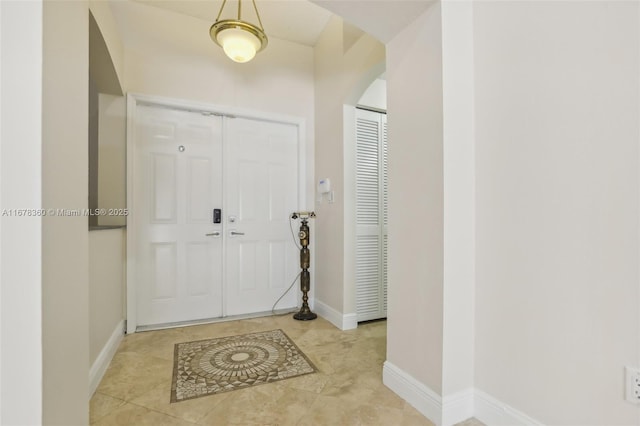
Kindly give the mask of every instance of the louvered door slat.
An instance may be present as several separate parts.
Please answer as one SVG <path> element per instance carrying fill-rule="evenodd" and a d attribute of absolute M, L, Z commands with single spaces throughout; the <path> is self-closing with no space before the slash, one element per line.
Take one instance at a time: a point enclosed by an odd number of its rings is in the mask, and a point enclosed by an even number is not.
<path fill-rule="evenodd" d="M 387 152 L 386 115 L 357 109 L 356 126 L 356 276 L 356 302 L 358 322 L 386 317 L 387 300 L 386 275 L 387 173 Z"/>
<path fill-rule="evenodd" d="M 387 277 L 387 254 L 388 240 L 387 235 L 388 213 L 388 149 L 387 126 L 386 114 L 381 117 L 382 121 L 382 153 L 381 157 L 382 199 L 382 216 L 383 220 L 382 229 L 382 254 L 381 258 L 382 268 L 382 306 L 383 316 L 387 317 L 387 288 L 388 284 Z"/>
<path fill-rule="evenodd" d="M 379 178 L 378 153 L 379 127 L 378 122 L 363 118 L 358 118 L 356 125 L 357 136 L 356 141 L 356 225 L 377 225 L 379 220 L 379 213 L 378 209 L 379 201 L 379 195 L 378 182 Z"/>
<path fill-rule="evenodd" d="M 358 316 L 358 320 L 362 321 L 376 318 L 380 311 L 379 294 L 380 280 L 379 267 L 379 254 L 380 250 L 379 239 L 377 235 L 366 235 L 356 237 L 356 304 Z"/>

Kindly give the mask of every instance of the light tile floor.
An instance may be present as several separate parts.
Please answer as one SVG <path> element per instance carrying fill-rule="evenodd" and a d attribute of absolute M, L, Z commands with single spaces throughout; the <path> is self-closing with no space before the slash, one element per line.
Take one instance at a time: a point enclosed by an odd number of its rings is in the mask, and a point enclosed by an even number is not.
<path fill-rule="evenodd" d="M 345 426 L 401 425 L 410 426 L 431 425 L 433 424 L 382 384 L 382 367 L 386 352 L 386 321 L 361 324 L 356 330 L 341 331 L 322 318 L 306 322 L 296 321 L 289 316 L 258 318 L 139 333 L 125 337 L 91 401 L 90 420 L 92 425 L 170 426 L 175 425 L 318 425 Z M 174 403 L 169 403 L 172 377 L 174 347 L 176 343 L 269 330 L 282 329 L 319 369 L 317 373 L 240 390 Z M 460 424 L 466 426 L 483 426 L 477 420 L 471 419 Z"/>

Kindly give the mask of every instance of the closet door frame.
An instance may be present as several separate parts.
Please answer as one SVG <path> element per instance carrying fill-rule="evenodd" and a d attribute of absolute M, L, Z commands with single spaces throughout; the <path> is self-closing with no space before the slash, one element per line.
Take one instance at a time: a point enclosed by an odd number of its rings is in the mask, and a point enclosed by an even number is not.
<path fill-rule="evenodd" d="M 136 203 L 133 190 L 134 186 L 135 166 L 136 162 L 134 144 L 136 140 L 136 110 L 139 105 L 151 105 L 160 107 L 233 117 L 237 117 L 290 124 L 297 126 L 298 140 L 298 210 L 306 210 L 308 196 L 307 185 L 308 180 L 306 162 L 307 155 L 306 144 L 306 119 L 299 117 L 281 114 L 276 114 L 248 109 L 206 103 L 133 93 L 128 93 L 127 98 L 127 124 L 126 128 L 127 144 L 127 207 L 130 212 L 135 211 Z M 137 328 L 136 269 L 135 249 L 136 245 L 136 233 L 131 231 L 136 228 L 135 215 L 131 214 L 127 219 L 127 233 L 126 298 L 126 333 L 135 333 Z M 313 287 L 309 297 L 313 301 Z"/>

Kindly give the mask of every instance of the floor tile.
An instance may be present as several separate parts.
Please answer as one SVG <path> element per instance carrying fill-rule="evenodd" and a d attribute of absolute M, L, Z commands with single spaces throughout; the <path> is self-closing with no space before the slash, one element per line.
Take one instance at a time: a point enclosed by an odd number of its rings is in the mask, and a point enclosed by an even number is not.
<path fill-rule="evenodd" d="M 273 383 L 240 390 L 233 391 L 228 393 L 228 397 L 223 404 L 216 405 L 204 418 L 200 420 L 199 424 L 204 425 L 237 425 L 276 424 L 275 418 L 270 418 L 271 412 L 265 412 L 264 407 L 268 404 L 272 405 L 287 392 L 284 388 Z"/>
<path fill-rule="evenodd" d="M 101 382 L 98 387 L 97 392 L 116 398 L 129 401 L 149 391 L 167 380 L 171 380 L 172 374 L 173 363 L 168 360 L 138 353 L 139 352 L 126 352 L 118 351 L 114 357 Z"/>
<path fill-rule="evenodd" d="M 111 412 L 110 414 L 104 417 L 94 424 L 97 426 L 183 426 L 192 426 L 195 424 L 144 408 L 130 403 L 127 403 Z"/>
<path fill-rule="evenodd" d="M 399 426 L 436 426 L 432 422 L 421 414 L 413 407 L 410 404 L 406 403 L 404 408 L 403 413 Z"/>
<path fill-rule="evenodd" d="M 312 321 L 294 321 L 290 315 L 249 319 L 138 333 L 125 336 L 111 364 L 91 401 L 91 424 L 103 426 L 187 425 L 214 426 L 251 425 L 308 426 L 433 426 L 432 422 L 382 384 L 382 369 L 386 356 L 386 321 L 363 323 L 356 330 L 341 331 L 322 318 Z M 174 403 L 170 403 L 174 347 L 178 343 L 271 330 L 282 329 L 319 370 L 315 373 L 239 390 Z M 475 419 L 469 419 L 458 426 L 484 426 Z"/>
<path fill-rule="evenodd" d="M 90 423 L 94 423 L 101 419 L 121 406 L 126 404 L 126 401 L 103 394 L 99 392 L 96 392 L 90 402 Z"/>
<path fill-rule="evenodd" d="M 196 423 L 202 419 L 216 406 L 228 398 L 229 393 L 225 393 L 186 400 L 170 404 L 171 381 L 169 380 L 156 386 L 152 389 L 132 400 L 131 402 L 137 405 L 178 418 L 188 421 Z"/>
<path fill-rule="evenodd" d="M 360 425 L 360 421 L 358 420 L 357 407 L 350 404 L 341 398 L 334 396 L 319 395 L 304 416 L 298 421 L 297 425 L 302 426 L 333 425 Z"/>

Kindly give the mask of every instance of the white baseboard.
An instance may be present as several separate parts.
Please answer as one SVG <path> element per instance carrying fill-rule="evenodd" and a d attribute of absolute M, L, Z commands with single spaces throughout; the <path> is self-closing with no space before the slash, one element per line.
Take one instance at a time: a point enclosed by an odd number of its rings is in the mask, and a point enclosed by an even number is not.
<path fill-rule="evenodd" d="M 89 375 L 89 398 L 93 395 L 106 371 L 124 335 L 124 329 L 125 325 L 124 320 L 121 320 L 115 328 L 112 334 L 91 367 Z"/>
<path fill-rule="evenodd" d="M 474 417 L 485 424 L 492 426 L 542 426 L 542 423 L 534 419 L 514 408 L 502 402 L 480 390 L 476 389 L 474 393 L 475 395 L 475 402 Z"/>
<path fill-rule="evenodd" d="M 349 314 L 345 314 L 341 317 L 343 317 L 342 325 L 343 324 L 342 330 L 347 330 L 356 329 L 358 326 L 357 315 L 356 313 L 353 313 Z"/>
<path fill-rule="evenodd" d="M 475 392 L 473 388 L 469 388 L 467 389 L 444 397 L 442 405 L 442 425 L 447 426 L 454 425 L 464 421 L 474 416 L 475 408 Z"/>
<path fill-rule="evenodd" d="M 393 391 L 436 425 L 442 425 L 442 399 L 439 395 L 428 387 L 417 380 L 410 375 L 388 361 L 385 361 L 383 367 L 383 383 Z"/>
<path fill-rule="evenodd" d="M 316 313 L 333 324 L 341 330 L 348 330 L 357 328 L 357 314 L 354 313 L 350 314 L 343 314 L 317 299 L 314 299 L 314 308 Z"/>
<path fill-rule="evenodd" d="M 383 368 L 383 383 L 402 398 L 415 408 L 437 426 L 450 426 L 474 417 L 488 426 L 542 426 L 542 423 L 513 408 L 482 391 L 472 388 L 447 396 L 443 398 L 434 391 L 407 373 L 388 361 L 385 361 Z"/>

